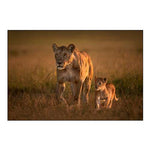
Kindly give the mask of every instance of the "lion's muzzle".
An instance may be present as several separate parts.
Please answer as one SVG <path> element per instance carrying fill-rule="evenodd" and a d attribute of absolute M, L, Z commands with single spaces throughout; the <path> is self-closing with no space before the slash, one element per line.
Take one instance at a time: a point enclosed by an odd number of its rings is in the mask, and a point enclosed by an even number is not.
<path fill-rule="evenodd" d="M 57 62 L 57 69 L 59 70 L 63 70 L 65 68 L 63 63 L 59 62 L 58 64 Z"/>

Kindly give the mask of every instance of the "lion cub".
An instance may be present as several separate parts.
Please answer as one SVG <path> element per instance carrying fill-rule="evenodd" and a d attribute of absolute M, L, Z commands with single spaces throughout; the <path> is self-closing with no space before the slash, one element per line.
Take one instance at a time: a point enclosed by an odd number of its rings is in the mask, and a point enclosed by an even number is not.
<path fill-rule="evenodd" d="M 100 104 L 103 103 L 105 108 L 111 108 L 113 100 L 114 98 L 117 102 L 118 100 L 117 96 L 116 98 L 115 90 L 115 86 L 113 84 L 107 83 L 107 79 L 105 78 L 98 78 L 95 76 L 95 100 L 97 109 L 100 109 Z"/>

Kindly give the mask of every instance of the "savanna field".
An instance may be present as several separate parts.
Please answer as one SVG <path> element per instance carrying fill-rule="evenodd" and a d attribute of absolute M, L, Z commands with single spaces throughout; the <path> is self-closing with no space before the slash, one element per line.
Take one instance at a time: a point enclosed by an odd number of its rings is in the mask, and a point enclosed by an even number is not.
<path fill-rule="evenodd" d="M 8 31 L 8 120 L 143 120 L 143 31 Z M 111 109 L 103 109 L 96 111 L 94 107 L 94 100 L 95 96 L 94 87 L 94 77 L 93 78 L 92 85 L 89 98 L 91 102 L 89 106 L 83 104 L 80 110 L 73 106 L 68 110 L 63 102 L 57 105 L 55 97 L 56 85 L 56 67 L 54 55 L 52 48 L 52 43 L 57 43 L 58 46 L 64 45 L 67 46 L 72 43 L 80 50 L 85 50 L 90 56 L 92 60 L 94 68 L 94 76 L 107 78 L 109 83 L 113 83 L 116 87 L 116 94 L 119 99 L 118 101 L 114 101 Z M 67 84 L 64 96 L 70 103 L 72 100 L 72 96 L 69 84 L 68 82 Z"/>

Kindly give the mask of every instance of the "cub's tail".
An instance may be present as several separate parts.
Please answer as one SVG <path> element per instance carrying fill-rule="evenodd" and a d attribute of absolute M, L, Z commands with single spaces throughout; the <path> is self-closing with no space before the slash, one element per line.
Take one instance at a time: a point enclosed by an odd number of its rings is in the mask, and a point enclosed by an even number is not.
<path fill-rule="evenodd" d="M 116 93 L 114 98 L 117 102 L 118 100 L 117 96 L 116 98 Z"/>

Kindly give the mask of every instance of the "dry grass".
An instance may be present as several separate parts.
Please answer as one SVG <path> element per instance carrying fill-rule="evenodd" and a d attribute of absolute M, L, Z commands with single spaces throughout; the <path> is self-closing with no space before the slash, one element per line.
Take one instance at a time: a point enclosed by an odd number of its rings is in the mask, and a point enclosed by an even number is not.
<path fill-rule="evenodd" d="M 111 40 L 106 39 L 100 42 L 96 41 L 91 38 L 73 37 L 71 39 L 64 36 L 64 41 L 60 41 L 65 44 L 68 44 L 75 40 L 79 49 L 86 49 L 93 61 L 95 75 L 103 77 L 107 77 L 109 81 L 115 84 L 117 91 L 117 96 L 119 97 L 119 101 L 113 103 L 112 109 L 108 110 L 103 109 L 99 111 L 95 111 L 93 103 L 94 99 L 94 83 L 93 81 L 90 96 L 90 107 L 83 104 L 81 110 L 78 110 L 75 105 L 68 111 L 63 103 L 56 106 L 55 92 L 56 84 L 56 79 L 55 62 L 51 46 L 54 40 L 59 41 L 60 39 L 55 37 L 52 41 L 52 35 L 48 35 L 51 37 L 50 42 L 46 45 L 44 45 L 48 39 L 44 33 L 45 43 L 42 41 L 38 43 L 38 36 L 33 37 L 33 44 L 30 44 L 25 35 L 24 39 L 16 38 L 17 43 L 13 43 L 11 37 L 12 35 L 10 31 L 9 36 L 8 63 L 8 119 L 11 120 L 84 120 L 143 120 L 143 51 L 142 47 L 138 45 L 136 37 L 132 37 L 133 39 L 127 40 L 123 37 L 119 39 L 111 35 Z M 69 84 L 67 84 L 65 95 L 66 98 L 71 101 L 71 94 Z M 103 37 L 97 35 L 96 39 L 98 39 Z"/>

